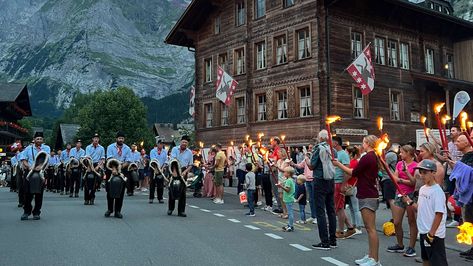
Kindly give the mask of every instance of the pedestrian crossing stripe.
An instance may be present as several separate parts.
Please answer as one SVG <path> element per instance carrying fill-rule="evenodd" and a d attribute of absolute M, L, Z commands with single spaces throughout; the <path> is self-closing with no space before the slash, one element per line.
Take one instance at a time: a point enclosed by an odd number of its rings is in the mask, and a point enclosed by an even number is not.
<path fill-rule="evenodd" d="M 266 233 L 264 234 L 274 239 L 278 240 L 283 239 L 283 237 L 270 233 Z"/>
<path fill-rule="evenodd" d="M 217 213 L 212 214 L 218 217 L 225 217 L 225 215 Z"/>
<path fill-rule="evenodd" d="M 320 258 L 328 262 L 329 262 L 338 266 L 349 266 L 349 264 L 344 263 L 331 257 L 322 257 Z"/>
<path fill-rule="evenodd" d="M 205 209 L 200 209 L 201 211 L 210 213 L 212 211 Z"/>
<path fill-rule="evenodd" d="M 302 251 L 311 251 L 311 249 L 306 247 L 299 244 L 290 244 L 290 246 L 294 247 Z"/>
<path fill-rule="evenodd" d="M 259 230 L 261 229 L 255 226 L 249 225 L 245 225 L 245 227 L 253 230 Z"/>
<path fill-rule="evenodd" d="M 229 221 L 235 223 L 241 223 L 239 220 L 235 219 L 226 219 Z"/>

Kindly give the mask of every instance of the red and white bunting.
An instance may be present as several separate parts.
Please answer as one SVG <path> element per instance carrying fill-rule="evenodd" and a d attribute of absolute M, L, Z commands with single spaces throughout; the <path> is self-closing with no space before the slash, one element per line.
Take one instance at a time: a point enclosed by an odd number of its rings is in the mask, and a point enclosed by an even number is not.
<path fill-rule="evenodd" d="M 374 88 L 375 74 L 371 56 L 370 45 L 367 45 L 361 54 L 348 66 L 347 70 L 350 75 L 358 85 L 363 95 L 369 94 Z"/>
<path fill-rule="evenodd" d="M 189 114 L 192 116 L 194 116 L 195 112 L 195 88 L 196 87 L 192 86 L 190 91 L 189 108 Z"/>
<path fill-rule="evenodd" d="M 226 105 L 230 105 L 231 101 L 231 97 L 232 97 L 235 91 L 238 84 L 239 83 L 235 80 L 219 66 L 218 65 L 217 74 L 217 79 L 215 87 L 216 87 L 216 97 Z"/>

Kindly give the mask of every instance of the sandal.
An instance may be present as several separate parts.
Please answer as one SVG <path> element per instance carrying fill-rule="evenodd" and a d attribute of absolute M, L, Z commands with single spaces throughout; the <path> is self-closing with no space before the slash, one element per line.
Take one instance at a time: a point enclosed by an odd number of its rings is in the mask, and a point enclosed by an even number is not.
<path fill-rule="evenodd" d="M 281 215 L 281 218 L 284 219 L 288 219 L 288 215 Z"/>

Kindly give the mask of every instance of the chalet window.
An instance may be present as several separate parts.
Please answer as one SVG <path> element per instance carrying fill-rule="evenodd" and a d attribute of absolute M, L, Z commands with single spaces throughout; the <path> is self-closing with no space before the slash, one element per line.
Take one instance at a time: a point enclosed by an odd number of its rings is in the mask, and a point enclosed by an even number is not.
<path fill-rule="evenodd" d="M 256 46 L 256 69 L 258 69 L 258 70 L 266 68 L 266 44 L 263 40 L 263 42 L 257 43 Z"/>
<path fill-rule="evenodd" d="M 298 59 L 302 59 L 307 58 L 311 56 L 311 40 L 309 32 L 309 28 L 307 28 L 297 31 L 298 45 L 297 44 L 298 54 Z"/>
<path fill-rule="evenodd" d="M 228 119 L 228 106 L 222 103 L 221 106 L 221 126 L 227 126 L 229 124 Z"/>
<path fill-rule="evenodd" d="M 237 2 L 236 7 L 236 26 L 240 26 L 245 24 L 246 13 L 245 10 L 245 5 L 244 1 L 240 2 Z"/>
<path fill-rule="evenodd" d="M 235 73 L 236 75 L 240 75 L 245 73 L 245 61 L 244 48 L 239 49 L 235 50 L 235 57 L 234 55 L 235 61 Z"/>
<path fill-rule="evenodd" d="M 237 122 L 238 124 L 242 124 L 246 122 L 245 116 L 246 118 L 245 112 L 246 114 L 245 105 L 245 100 L 242 96 L 242 98 L 238 98 L 236 99 L 237 103 Z"/>
<path fill-rule="evenodd" d="M 256 17 L 255 18 L 257 19 L 262 17 L 265 16 L 265 0 L 255 0 L 255 13 Z"/>
<path fill-rule="evenodd" d="M 388 65 L 393 67 L 397 67 L 397 42 L 395 41 L 389 40 L 388 43 Z"/>
<path fill-rule="evenodd" d="M 257 97 L 258 101 L 257 108 L 258 112 L 257 117 L 257 121 L 265 121 L 267 120 L 266 105 L 266 95 L 258 95 Z"/>
<path fill-rule="evenodd" d="M 425 54 L 425 63 L 426 73 L 430 74 L 434 74 L 434 50 L 432 49 L 427 48 Z"/>
<path fill-rule="evenodd" d="M 300 117 L 304 117 L 311 116 L 312 112 L 311 110 L 312 108 L 311 94 L 310 87 L 304 87 L 300 89 Z"/>
<path fill-rule="evenodd" d="M 287 47 L 286 36 L 284 35 L 276 38 L 275 39 L 275 43 L 276 43 L 275 47 L 276 61 L 276 65 L 283 64 L 287 62 Z"/>
<path fill-rule="evenodd" d="M 214 21 L 214 34 L 219 34 L 221 31 L 221 16 L 217 16 Z"/>
<path fill-rule="evenodd" d="M 375 61 L 377 64 L 381 64 L 384 65 L 385 63 L 385 40 L 381 38 L 375 38 Z"/>
<path fill-rule="evenodd" d="M 410 121 L 413 122 L 420 122 L 420 113 L 416 111 L 412 111 L 411 114 L 411 116 Z"/>
<path fill-rule="evenodd" d="M 212 59 L 210 58 L 204 60 L 204 72 L 205 82 L 211 82 L 212 80 Z"/>
<path fill-rule="evenodd" d="M 362 34 L 358 32 L 352 32 L 351 35 L 351 51 L 352 59 L 354 59 L 358 57 L 362 52 Z"/>
<path fill-rule="evenodd" d="M 356 118 L 365 118 L 364 98 L 359 88 L 354 88 L 353 91 L 353 117 Z"/>
<path fill-rule="evenodd" d="M 447 62 L 445 66 L 446 70 L 447 77 L 450 78 L 454 78 L 454 70 L 453 59 L 453 55 L 451 54 L 447 54 L 446 56 Z"/>
<path fill-rule="evenodd" d="M 213 110 L 211 102 L 210 104 L 205 104 L 205 114 L 206 124 L 206 128 L 211 128 L 213 124 Z"/>
<path fill-rule="evenodd" d="M 294 0 L 283 0 L 283 4 L 284 8 L 293 6 L 294 4 Z"/>
<path fill-rule="evenodd" d="M 288 118 L 287 107 L 287 92 L 285 91 L 280 91 L 282 92 L 278 92 L 278 119 L 284 119 Z"/>
<path fill-rule="evenodd" d="M 229 70 L 227 68 L 227 54 L 220 54 L 218 57 L 218 65 L 225 71 Z"/>
<path fill-rule="evenodd" d="M 409 44 L 405 43 L 401 43 L 400 46 L 400 67 L 403 69 L 407 69 L 407 71 L 410 67 L 409 52 Z"/>
<path fill-rule="evenodd" d="M 392 121 L 400 121 L 401 119 L 401 93 L 396 91 L 391 91 L 390 94 L 390 117 Z"/>

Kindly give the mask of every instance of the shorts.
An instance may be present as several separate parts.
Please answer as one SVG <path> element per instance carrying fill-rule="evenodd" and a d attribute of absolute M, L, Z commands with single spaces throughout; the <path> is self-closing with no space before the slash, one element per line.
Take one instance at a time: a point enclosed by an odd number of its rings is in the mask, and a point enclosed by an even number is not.
<path fill-rule="evenodd" d="M 223 185 L 223 181 L 224 171 L 215 171 L 215 174 L 213 179 L 215 186 L 217 186 L 218 187 Z"/>
<path fill-rule="evenodd" d="M 396 193 L 396 189 L 394 184 L 391 179 L 387 179 L 383 181 L 382 182 L 383 196 L 384 200 L 391 200 L 395 199 Z"/>
<path fill-rule="evenodd" d="M 407 208 L 407 204 L 402 200 L 402 196 L 399 194 L 397 195 L 396 195 L 394 204 L 398 207 L 401 208 L 405 209 Z M 416 193 L 414 192 L 412 192 L 407 195 L 414 203 L 417 203 L 418 197 L 415 196 Z"/>
<path fill-rule="evenodd" d="M 448 265 L 446 257 L 445 242 L 443 238 L 434 237 L 432 244 L 427 243 L 426 238 L 427 238 L 427 234 L 420 234 L 421 257 L 423 261 L 429 261 L 432 266 L 440 265 L 444 266 Z"/>
<path fill-rule="evenodd" d="M 139 169 L 139 180 L 142 181 L 143 181 L 145 176 L 145 172 L 144 169 Z"/>
<path fill-rule="evenodd" d="M 257 173 L 256 175 L 255 182 L 255 186 L 257 187 L 261 187 L 262 185 L 262 178 L 263 174 L 261 173 Z"/>
<path fill-rule="evenodd" d="M 367 198 L 363 199 L 358 199 L 359 203 L 359 209 L 360 211 L 366 208 L 373 211 L 374 212 L 376 212 L 379 206 L 379 199 L 377 198 Z"/>
<path fill-rule="evenodd" d="M 343 183 L 335 183 L 334 200 L 335 206 L 335 210 L 337 211 L 345 208 L 345 195 L 341 193 L 341 190 Z"/>
<path fill-rule="evenodd" d="M 444 179 L 444 184 L 443 189 L 444 187 L 444 192 L 448 192 L 450 194 L 448 195 L 453 195 L 456 187 L 456 179 L 450 181 L 450 175 L 446 175 Z"/>

